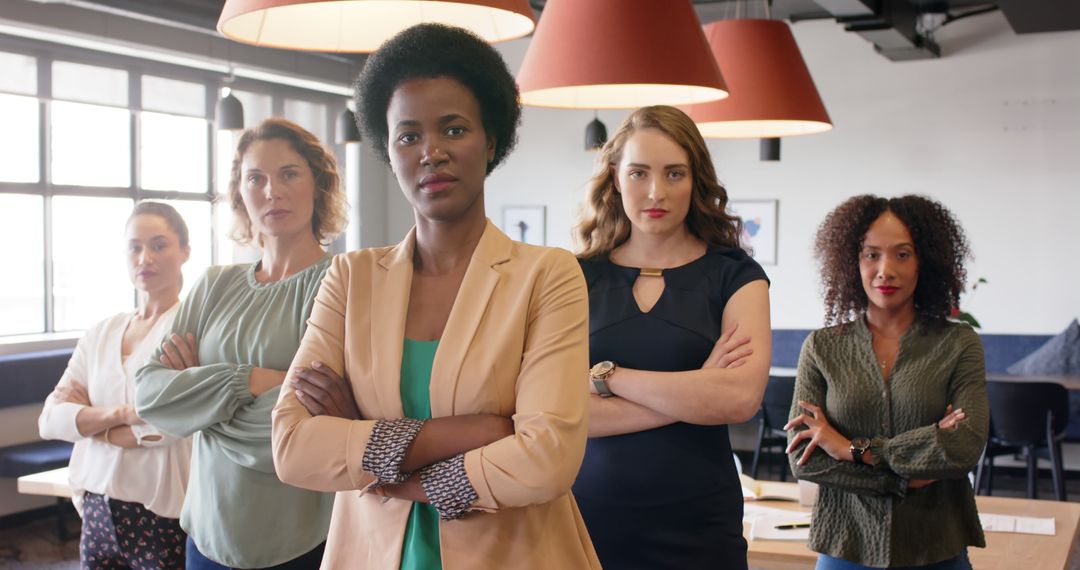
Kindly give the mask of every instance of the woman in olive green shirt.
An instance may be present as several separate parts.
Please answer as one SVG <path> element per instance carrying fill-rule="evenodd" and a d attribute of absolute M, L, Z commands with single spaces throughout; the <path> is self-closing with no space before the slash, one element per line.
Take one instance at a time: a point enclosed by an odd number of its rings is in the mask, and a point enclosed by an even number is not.
<path fill-rule="evenodd" d="M 339 232 L 344 224 L 345 203 L 334 158 L 311 133 L 284 119 L 271 119 L 241 135 L 232 169 L 229 196 L 236 223 L 233 238 L 261 246 L 262 259 L 256 263 L 210 268 L 182 304 L 168 339 L 136 377 L 136 407 L 141 418 L 169 434 L 195 436 L 190 481 L 181 516 L 181 525 L 189 534 L 186 568 L 318 568 L 328 530 L 334 495 L 291 487 L 277 479 L 271 453 L 271 413 L 287 369 L 299 345 L 312 304 L 331 258 L 320 246 Z M 302 524 L 282 524 L 282 520 L 301 520 Z"/>
<path fill-rule="evenodd" d="M 967 474 L 977 464 L 987 437 L 988 414 L 983 353 L 980 337 L 967 325 L 946 320 L 964 287 L 963 261 L 970 254 L 961 226 L 943 205 L 918 195 L 888 199 L 868 195 L 851 198 L 828 215 L 817 232 L 816 251 L 822 265 L 828 327 L 811 333 L 802 347 L 791 414 L 788 451 L 795 476 L 822 485 L 814 510 L 809 547 L 819 553 L 818 570 L 876 567 L 906 567 L 941 570 L 970 569 L 966 547 L 986 545 Z"/>

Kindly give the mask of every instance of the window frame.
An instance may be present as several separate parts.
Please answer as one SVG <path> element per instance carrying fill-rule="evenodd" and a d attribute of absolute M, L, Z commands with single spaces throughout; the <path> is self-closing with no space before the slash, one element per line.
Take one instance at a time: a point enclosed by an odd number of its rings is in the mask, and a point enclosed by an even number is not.
<path fill-rule="evenodd" d="M 38 181 L 33 183 L 0 181 L 0 193 L 43 196 L 41 245 L 44 255 L 44 331 L 0 336 L 0 345 L 29 342 L 56 337 L 68 337 L 69 331 L 57 332 L 55 327 L 53 209 L 52 198 L 58 196 L 72 196 L 131 199 L 133 208 L 138 201 L 147 199 L 202 202 L 214 204 L 228 188 L 217 188 L 218 168 L 228 169 L 231 165 L 217 163 L 218 150 L 215 120 L 215 108 L 222 88 L 229 87 L 271 96 L 272 116 L 282 116 L 287 98 L 325 105 L 327 109 L 324 131 L 330 139 L 323 141 L 343 163 L 344 148 L 333 140 L 338 109 L 345 109 L 347 97 L 292 86 L 244 78 L 233 78 L 217 72 L 116 54 L 99 52 L 32 39 L 0 36 L 0 51 L 33 57 L 37 64 L 37 93 L 32 95 L 10 92 L 14 95 L 36 98 L 38 102 Z M 103 105 L 128 110 L 130 184 L 126 187 L 106 187 L 53 184 L 51 180 L 51 107 L 53 101 L 69 101 L 52 97 L 52 64 L 54 60 L 124 70 L 128 76 L 128 103 L 126 107 Z M 194 115 L 143 108 L 141 79 L 145 75 L 195 83 L 205 86 L 204 114 L 198 118 L 206 119 L 207 155 L 206 192 L 147 190 L 142 187 L 140 148 L 141 144 L 141 113 L 146 112 L 185 117 L 198 117 Z M 210 229 L 211 265 L 219 261 L 219 208 L 211 208 Z M 246 120 L 247 127 L 255 126 Z"/>

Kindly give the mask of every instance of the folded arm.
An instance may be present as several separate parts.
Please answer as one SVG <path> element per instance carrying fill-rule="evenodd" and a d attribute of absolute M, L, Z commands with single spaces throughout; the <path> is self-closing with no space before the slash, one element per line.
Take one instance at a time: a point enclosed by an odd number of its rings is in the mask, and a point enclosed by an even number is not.
<path fill-rule="evenodd" d="M 930 479 L 964 478 L 977 465 L 988 436 L 989 416 L 985 377 L 985 363 L 981 341 L 972 330 L 959 330 L 959 341 L 964 343 L 956 366 L 949 381 L 950 401 L 955 409 L 962 411 L 964 418 L 949 429 L 943 429 L 937 424 L 916 428 L 889 438 L 880 437 L 872 439 L 870 448 L 877 467 L 890 470 L 905 478 Z"/>
<path fill-rule="evenodd" d="M 96 327 L 89 330 L 86 336 L 79 340 L 65 370 L 55 388 L 46 399 L 38 421 L 40 438 L 75 442 L 86 437 L 78 428 L 77 417 L 84 408 L 90 404 L 85 383 L 88 376 L 88 357 L 87 353 L 90 335 L 97 334 Z"/>
<path fill-rule="evenodd" d="M 790 465 L 796 478 L 861 494 L 876 495 L 904 495 L 909 483 L 895 473 L 835 458 L 826 450 L 832 447 L 842 447 L 842 444 L 822 445 L 820 439 L 798 437 L 803 431 L 798 430 L 788 422 L 788 452 Z M 826 398 L 827 387 L 811 346 L 814 340 L 812 335 L 805 342 L 800 356 L 790 417 L 793 423 L 807 412 L 800 403 L 823 403 Z M 840 453 L 841 449 L 833 449 L 834 453 Z"/>
<path fill-rule="evenodd" d="M 767 381 L 771 358 L 770 314 L 767 281 L 757 279 L 741 287 L 733 294 L 725 307 L 722 319 L 723 330 L 728 330 L 738 323 L 739 333 L 750 337 L 749 354 L 744 365 L 736 368 L 711 367 L 681 372 L 659 372 L 619 368 L 606 380 L 610 390 L 618 396 L 650 409 L 676 421 L 705 425 L 741 423 L 749 420 L 759 409 Z"/>
<path fill-rule="evenodd" d="M 511 507 L 518 507 L 550 501 L 568 492 L 583 459 L 587 434 L 588 388 L 581 376 L 588 366 L 587 289 L 576 259 L 566 252 L 552 250 L 548 252 L 546 275 L 538 278 L 533 290 L 522 360 L 516 386 L 514 435 L 464 454 L 463 468 L 478 498 L 468 508 L 488 512 Z"/>
<path fill-rule="evenodd" d="M 177 437 L 185 437 L 214 425 L 230 420 L 243 407 L 254 402 L 251 379 L 261 377 L 251 364 L 231 363 L 201 364 L 196 341 L 205 326 L 209 313 L 211 282 L 216 274 L 212 268 L 195 286 L 179 309 L 170 334 L 136 375 L 135 400 L 138 415 L 159 430 Z"/>

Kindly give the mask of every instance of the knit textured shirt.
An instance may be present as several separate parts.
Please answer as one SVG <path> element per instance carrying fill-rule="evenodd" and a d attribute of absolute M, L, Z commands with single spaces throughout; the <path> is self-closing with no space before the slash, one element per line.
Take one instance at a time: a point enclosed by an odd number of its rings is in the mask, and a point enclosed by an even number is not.
<path fill-rule="evenodd" d="M 967 475 L 977 464 L 987 438 L 989 418 L 983 350 L 980 338 L 967 324 L 953 323 L 933 327 L 917 321 L 903 336 L 890 379 L 883 378 L 872 347 L 872 335 L 862 315 L 850 324 L 813 331 L 805 341 L 801 353 L 790 417 L 800 415 L 799 400 L 821 406 L 831 425 L 847 438 L 870 437 L 873 466 L 835 460 L 820 448 L 814 451 L 806 465 L 796 465 L 806 446 L 805 440 L 788 456 L 797 478 L 821 484 L 808 543 L 812 550 L 856 563 L 876 567 L 915 566 L 935 563 L 961 554 L 967 546 L 985 547 L 985 539 L 978 517 L 974 494 Z M 967 416 L 953 429 L 937 428 L 949 404 L 963 409 Z M 918 489 L 908 489 L 909 479 L 937 479 L 934 484 Z"/>

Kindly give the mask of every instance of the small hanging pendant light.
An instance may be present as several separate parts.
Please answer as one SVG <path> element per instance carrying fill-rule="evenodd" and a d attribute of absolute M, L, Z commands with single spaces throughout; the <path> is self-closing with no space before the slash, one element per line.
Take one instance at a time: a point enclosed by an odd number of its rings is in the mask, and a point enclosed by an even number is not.
<path fill-rule="evenodd" d="M 361 142 L 361 134 L 357 125 L 355 113 L 351 110 L 347 108 L 338 116 L 337 122 L 336 135 L 336 140 L 337 144 L 357 143 Z"/>
<path fill-rule="evenodd" d="M 594 151 L 600 149 L 607 141 L 607 130 L 605 124 L 596 117 L 586 126 L 585 137 L 585 150 L 590 151 Z"/>
<path fill-rule="evenodd" d="M 244 130 L 244 122 L 243 107 L 241 101 L 232 94 L 230 88 L 227 93 L 216 103 L 215 110 L 216 128 L 219 130 Z"/>
<path fill-rule="evenodd" d="M 760 138 L 759 159 L 761 161 L 780 161 L 781 142 L 781 138 Z"/>

